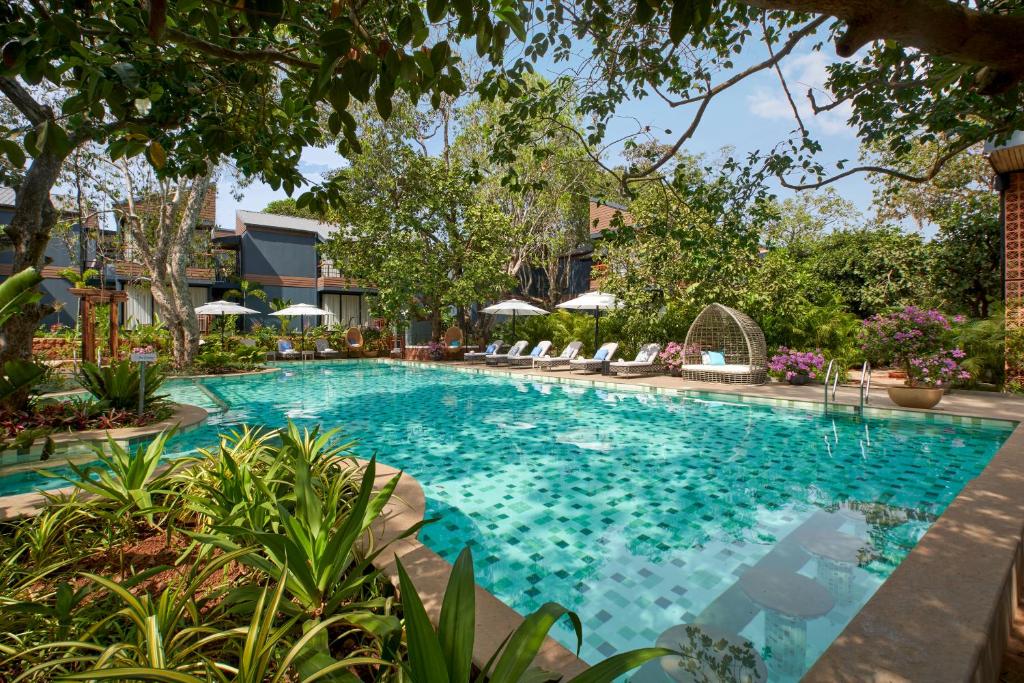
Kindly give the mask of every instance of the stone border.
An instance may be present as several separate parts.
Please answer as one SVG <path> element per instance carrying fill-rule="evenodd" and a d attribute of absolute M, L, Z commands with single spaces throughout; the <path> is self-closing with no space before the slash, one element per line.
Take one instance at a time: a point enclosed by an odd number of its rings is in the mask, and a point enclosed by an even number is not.
<path fill-rule="evenodd" d="M 426 501 L 423 488 L 415 478 L 404 472 L 391 498 L 370 528 L 376 545 L 391 544 L 375 560 L 374 565 L 383 572 L 397 589 L 399 585 L 396 558 L 400 559 L 414 585 L 430 619 L 436 626 L 452 565 L 424 545 L 415 537 L 398 538 L 401 534 L 424 519 Z M 482 669 L 513 630 L 524 621 L 524 617 L 477 584 L 475 588 L 476 614 L 473 664 Z M 542 644 L 534 664 L 550 671 L 560 673 L 567 679 L 587 669 L 588 665 L 548 635 Z M 374 488 L 381 488 L 400 470 L 377 462 Z"/>
<path fill-rule="evenodd" d="M 186 404 L 176 404 L 175 414 L 164 420 L 145 427 L 130 428 L 105 431 L 99 430 L 66 434 L 68 445 L 75 445 L 83 442 L 81 435 L 88 435 L 85 442 L 106 442 L 108 435 L 122 446 L 130 446 L 134 442 L 153 436 L 166 429 L 176 427 L 181 431 L 188 431 L 204 421 L 208 415 L 206 409 Z M 0 497 L 0 521 L 5 521 L 21 517 L 34 516 L 47 501 L 49 496 L 71 493 L 75 487 L 69 486 L 60 488 L 29 492 Z M 37 460 L 27 464 L 32 465 L 31 469 L 46 469 L 53 466 L 60 466 L 68 461 L 82 461 L 81 457 L 66 457 L 55 455 L 45 461 Z"/>
<path fill-rule="evenodd" d="M 234 377 L 254 376 L 258 375 L 271 373 L 280 371 L 281 367 L 271 366 L 258 370 L 243 372 L 222 373 L 218 374 L 182 375 L 168 375 L 164 381 L 189 380 Z"/>

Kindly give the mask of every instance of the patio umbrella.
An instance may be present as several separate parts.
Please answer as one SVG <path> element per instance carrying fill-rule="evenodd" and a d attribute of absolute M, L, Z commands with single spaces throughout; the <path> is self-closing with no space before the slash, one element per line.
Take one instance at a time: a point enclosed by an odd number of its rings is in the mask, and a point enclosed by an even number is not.
<path fill-rule="evenodd" d="M 222 316 L 227 315 L 240 315 L 257 314 L 258 311 L 227 301 L 221 300 L 207 303 L 195 308 L 195 313 L 198 315 Z M 221 330 L 222 350 L 225 344 L 224 333 L 224 325 L 222 325 Z"/>
<path fill-rule="evenodd" d="M 512 315 L 512 332 L 515 337 L 516 320 L 518 315 L 532 316 L 533 315 L 544 315 L 548 313 L 547 311 L 538 307 L 523 301 L 515 299 L 510 299 L 492 305 L 482 309 L 480 312 L 495 315 Z"/>
<path fill-rule="evenodd" d="M 571 310 L 594 312 L 595 320 L 595 353 L 598 347 L 599 329 L 599 319 L 602 311 L 620 308 L 623 302 L 612 295 L 596 291 L 586 293 L 569 301 L 558 304 L 556 307 Z"/>
<path fill-rule="evenodd" d="M 333 314 L 329 311 L 309 304 L 302 303 L 292 305 L 283 309 L 273 312 L 270 315 L 282 317 L 300 316 L 300 326 L 302 338 L 301 346 L 304 346 L 305 324 L 304 319 L 306 316 L 315 317 L 329 316 Z M 303 362 L 305 357 L 303 356 Z"/>

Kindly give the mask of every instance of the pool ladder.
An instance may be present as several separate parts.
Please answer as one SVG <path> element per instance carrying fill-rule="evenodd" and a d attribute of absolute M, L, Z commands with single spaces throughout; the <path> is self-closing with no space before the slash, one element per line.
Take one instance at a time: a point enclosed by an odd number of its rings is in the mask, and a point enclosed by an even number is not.
<path fill-rule="evenodd" d="M 840 377 L 843 373 L 842 367 L 836 364 L 835 358 L 828 363 L 824 384 L 824 399 L 825 411 L 827 415 L 830 399 L 834 405 Z M 870 403 L 871 367 L 869 361 L 865 360 L 862 366 L 859 388 L 859 404 L 856 409 L 859 414 L 863 415 L 864 407 Z"/>

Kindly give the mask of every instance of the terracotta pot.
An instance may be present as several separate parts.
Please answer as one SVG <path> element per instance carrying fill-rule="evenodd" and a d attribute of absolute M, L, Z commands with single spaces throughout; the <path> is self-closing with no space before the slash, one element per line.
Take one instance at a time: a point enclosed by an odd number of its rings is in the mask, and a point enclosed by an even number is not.
<path fill-rule="evenodd" d="M 920 409 L 931 409 L 940 402 L 944 394 L 943 388 L 896 386 L 887 388 L 888 396 L 893 402 L 902 407 Z"/>

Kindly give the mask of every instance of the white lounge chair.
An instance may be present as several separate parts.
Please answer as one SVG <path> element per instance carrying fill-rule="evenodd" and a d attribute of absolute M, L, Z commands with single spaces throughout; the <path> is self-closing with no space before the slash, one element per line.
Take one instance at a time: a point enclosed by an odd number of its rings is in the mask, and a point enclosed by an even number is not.
<path fill-rule="evenodd" d="M 614 355 L 619 345 L 615 342 L 610 342 L 604 344 L 598 349 L 593 358 L 585 359 L 578 359 L 571 360 L 569 364 L 570 370 L 593 373 L 600 372 L 606 362 L 613 360 Z"/>
<path fill-rule="evenodd" d="M 609 365 L 609 371 L 613 374 L 623 376 L 640 376 L 660 373 L 662 369 L 661 363 L 656 363 L 661 348 L 659 344 L 653 343 L 642 346 L 633 361 L 617 361 Z"/>
<path fill-rule="evenodd" d="M 327 340 L 323 339 L 317 339 L 315 342 L 315 349 L 316 355 L 322 358 L 332 358 L 337 357 L 340 353 L 339 351 L 335 350 L 329 346 Z"/>
<path fill-rule="evenodd" d="M 534 359 L 533 363 L 533 367 L 546 370 L 552 370 L 569 367 L 570 361 L 576 358 L 582 345 L 582 341 L 573 341 L 565 347 L 560 355 L 553 357 L 549 356 Z"/>
<path fill-rule="evenodd" d="M 539 342 L 528 355 L 509 358 L 508 362 L 510 366 L 515 366 L 519 367 L 528 366 L 533 367 L 536 360 L 545 357 L 551 346 L 551 342 L 547 340 Z"/>
<path fill-rule="evenodd" d="M 295 349 L 291 342 L 285 339 L 278 339 L 276 357 L 284 359 L 301 358 L 301 352 Z"/>
<path fill-rule="evenodd" d="M 519 356 L 525 349 L 528 344 L 528 340 L 519 340 L 511 347 L 507 353 L 503 354 L 498 353 L 494 354 L 490 354 L 485 357 L 485 361 L 487 365 L 499 365 L 508 362 L 509 359 Z"/>
<path fill-rule="evenodd" d="M 484 362 L 487 356 L 498 353 L 504 344 L 503 340 L 498 339 L 492 341 L 486 348 L 484 351 L 466 352 L 463 359 L 468 362 Z"/>

